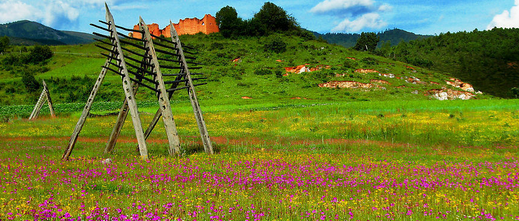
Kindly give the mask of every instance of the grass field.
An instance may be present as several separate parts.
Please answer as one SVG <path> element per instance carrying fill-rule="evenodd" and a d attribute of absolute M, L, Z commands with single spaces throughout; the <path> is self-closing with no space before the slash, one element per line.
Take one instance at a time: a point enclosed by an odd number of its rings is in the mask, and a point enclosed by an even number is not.
<path fill-rule="evenodd" d="M 310 100 L 264 101 L 242 100 L 229 104 L 208 100 L 201 100 L 208 129 L 217 152 L 214 156 L 203 153 L 195 121 L 188 102 L 173 103 L 173 111 L 182 144 L 182 157 L 170 157 L 167 153 L 167 139 L 161 123 L 147 141 L 151 159 L 143 162 L 138 156 L 132 122 L 127 120 L 114 154 L 102 154 L 116 117 L 112 115 L 119 107 L 119 102 L 102 102 L 93 107 L 93 113 L 106 116 L 90 117 L 84 127 L 70 161 L 60 160 L 82 108 L 82 104 L 59 104 L 55 108 L 59 114 L 57 118 L 49 118 L 44 110 L 42 118 L 32 121 L 24 120 L 32 110 L 31 106 L 0 106 L 0 149 L 0 220 L 58 220 L 107 220 L 301 220 L 431 220 L 435 219 L 458 220 L 515 220 L 519 219 L 519 139 L 519 100 L 513 100 L 342 102 L 318 102 Z M 150 121 L 156 109 L 153 102 L 139 103 L 142 121 Z M 112 158 L 112 164 L 101 163 L 106 158 Z"/>

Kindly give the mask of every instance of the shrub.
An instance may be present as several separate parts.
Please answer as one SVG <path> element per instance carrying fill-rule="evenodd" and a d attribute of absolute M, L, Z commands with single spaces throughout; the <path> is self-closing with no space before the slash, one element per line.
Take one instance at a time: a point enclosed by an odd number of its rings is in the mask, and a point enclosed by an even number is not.
<path fill-rule="evenodd" d="M 36 45 L 36 47 L 35 45 L 26 59 L 27 62 L 36 64 L 44 61 L 53 57 L 53 53 L 49 46 L 42 46 Z"/>
<path fill-rule="evenodd" d="M 344 68 L 349 69 L 356 69 L 357 67 L 357 62 L 353 60 L 349 59 L 346 59 L 343 64 L 344 66 Z"/>
<path fill-rule="evenodd" d="M 40 85 L 38 81 L 35 79 L 34 75 L 28 72 L 23 72 L 22 81 L 26 88 L 29 92 L 34 92 L 40 89 Z"/>
<path fill-rule="evenodd" d="M 272 71 L 268 69 L 262 68 L 260 69 L 256 69 L 254 72 L 254 74 L 259 75 L 271 75 L 272 73 Z"/>
<path fill-rule="evenodd" d="M 267 52 L 282 53 L 286 51 L 287 45 L 280 37 L 276 36 L 277 37 L 269 37 L 264 45 L 264 50 Z"/>
<path fill-rule="evenodd" d="M 275 74 L 277 78 L 282 78 L 283 76 L 283 72 L 281 70 L 277 70 L 276 72 L 275 70 Z"/>

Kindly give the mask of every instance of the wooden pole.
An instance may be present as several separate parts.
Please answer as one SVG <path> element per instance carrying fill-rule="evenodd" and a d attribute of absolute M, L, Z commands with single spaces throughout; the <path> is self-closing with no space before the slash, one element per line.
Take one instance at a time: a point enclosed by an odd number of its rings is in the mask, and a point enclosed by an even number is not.
<path fill-rule="evenodd" d="M 123 54 L 123 51 L 121 47 L 119 37 L 115 25 L 111 25 L 112 36 L 115 40 L 116 44 L 116 48 L 118 53 L 118 65 L 122 68 L 119 70 L 122 75 L 122 84 L 123 88 L 129 108 L 133 123 L 134 128 L 139 146 L 139 151 L 142 159 L 148 159 L 148 152 L 146 143 L 143 132 L 141 120 L 139 115 L 136 101 L 134 95 L 135 95 L 132 87 L 131 86 L 131 81 L 126 64 Z M 113 17 L 110 12 L 107 5 L 105 3 L 107 13 L 106 17 L 109 24 L 115 24 Z"/>
<path fill-rule="evenodd" d="M 214 153 L 212 145 L 203 117 L 196 95 L 196 94 L 191 77 L 184 54 L 180 40 L 172 22 L 170 20 L 171 34 L 172 42 L 176 42 L 176 47 L 178 50 L 178 54 L 180 55 L 181 65 L 188 81 L 187 81 L 186 85 L 189 86 L 188 91 L 193 110 L 197 123 L 199 129 L 205 152 L 208 154 L 212 154 Z"/>
<path fill-rule="evenodd" d="M 107 71 L 108 70 L 104 67 L 108 67 L 112 59 L 108 58 L 105 63 L 103 67 L 90 94 L 81 116 L 77 123 L 69 141 L 67 148 L 62 156 L 62 160 L 68 160 L 71 153 L 77 141 L 78 136 L 82 129 L 90 112 L 92 104 L 101 85 L 106 75 Z M 114 56 L 110 52 L 110 57 Z"/>
<path fill-rule="evenodd" d="M 47 86 L 45 81 L 43 79 L 44 92 L 45 92 L 48 104 L 51 116 L 54 117 L 56 117 L 52 102 L 51 95 L 50 97 L 50 92 Z"/>
<path fill-rule="evenodd" d="M 145 132 L 145 138 L 147 139 L 150 135 L 153 130 L 160 119 L 161 115 L 162 117 L 162 112 L 160 108 L 158 109 L 154 117 L 150 123 L 146 131 Z M 169 92 L 168 93 L 168 97 L 171 101 L 172 96 L 175 92 L 174 90 Z M 173 84 L 171 87 L 171 89 L 173 89 L 177 88 L 178 84 L 177 82 L 177 84 Z M 180 80 L 184 77 L 180 75 L 174 80 Z"/>
<path fill-rule="evenodd" d="M 105 153 L 111 153 L 115 147 L 116 143 L 128 114 L 129 112 L 128 102 L 125 98 L 122 106 L 118 115 L 118 117 L 115 124 L 110 136 L 107 144 L 105 148 Z M 146 64 L 148 59 L 143 57 L 143 61 L 141 63 L 142 75 L 145 75 L 144 71 L 148 68 Z M 136 93 L 139 87 L 138 83 L 133 82 L 132 87 L 134 88 L 134 92 Z M 137 150 L 139 153 L 139 147 L 137 144 Z M 145 139 L 147 139 L 147 137 L 145 134 Z M 141 80 L 138 82 L 142 82 L 142 78 Z"/>
<path fill-rule="evenodd" d="M 105 149 L 104 153 L 111 153 L 113 150 L 116 144 L 118 138 L 120 134 L 122 128 L 129 112 L 128 102 L 125 98 L 124 101 L 119 113 L 117 119 L 106 146 Z"/>
<path fill-rule="evenodd" d="M 160 92 L 158 96 L 159 103 L 166 132 L 168 138 L 169 146 L 169 154 L 172 155 L 174 154 L 179 155 L 180 153 L 180 141 L 176 127 L 173 117 L 169 99 L 167 90 L 166 89 L 160 67 L 151 36 L 149 30 L 147 26 L 140 16 L 140 23 L 139 23 L 141 31 L 144 31 L 145 47 L 149 48 L 149 54 L 151 57 L 151 62 L 154 66 L 155 79 L 158 84 L 157 86 Z"/>
<path fill-rule="evenodd" d="M 39 114 L 40 111 L 43 105 L 45 97 L 45 87 L 44 87 L 36 104 L 29 118 L 29 120 L 31 120 L 36 119 Z"/>

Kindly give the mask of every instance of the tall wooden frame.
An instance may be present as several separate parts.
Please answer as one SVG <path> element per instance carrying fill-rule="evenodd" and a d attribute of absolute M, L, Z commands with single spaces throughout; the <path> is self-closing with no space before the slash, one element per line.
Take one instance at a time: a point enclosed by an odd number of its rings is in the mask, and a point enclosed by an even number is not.
<path fill-rule="evenodd" d="M 109 52 L 109 54 L 103 54 L 107 59 L 94 86 L 80 118 L 75 128 L 68 145 L 62 157 L 63 161 L 68 159 L 76 143 L 80 132 L 89 114 L 95 97 L 107 72 L 111 71 L 121 76 L 122 84 L 125 95 L 125 99 L 105 149 L 105 154 L 113 151 L 126 118 L 129 112 L 131 116 L 138 143 L 138 148 L 141 158 L 148 159 L 148 153 L 146 141 L 161 117 L 164 123 L 169 145 L 168 151 L 170 155 L 180 155 L 180 143 L 170 104 L 170 99 L 175 91 L 187 89 L 201 135 L 206 153 L 213 154 L 213 150 L 194 88 L 193 80 L 197 80 L 205 78 L 192 78 L 187 64 L 197 64 L 185 59 L 189 58 L 184 55 L 181 43 L 172 25 L 172 39 L 164 42 L 155 43 L 165 49 L 156 49 L 153 39 L 161 37 L 152 35 L 142 18 L 139 18 L 139 30 L 133 30 L 121 27 L 116 25 L 106 3 L 106 22 L 99 21 L 107 26 L 107 29 L 93 24 L 93 26 L 109 32 L 108 36 L 95 33 L 93 34 L 105 38 L 105 41 L 95 39 L 105 45 L 109 45 L 110 49 L 101 46 L 97 46 Z M 159 108 L 152 121 L 144 133 L 138 110 L 135 95 L 140 85 L 155 92 L 159 104 Z M 131 38 L 122 40 L 118 37 L 122 33 L 117 32 L 117 28 L 141 33 L 142 39 Z M 176 63 L 176 65 L 163 65 L 162 69 L 179 70 L 179 73 L 169 74 L 162 74 L 160 61 L 164 63 Z M 157 52 L 175 58 L 158 58 Z M 135 48 L 129 49 L 122 46 L 121 41 Z M 130 42 L 129 40 L 141 41 L 143 46 Z M 142 61 L 125 54 L 125 53 L 141 57 Z M 174 77 L 174 81 L 167 81 L 165 77 Z M 185 87 L 179 87 L 180 83 L 185 83 Z M 169 89 L 165 85 L 171 85 Z M 114 70 L 112 66 L 118 69 Z"/>

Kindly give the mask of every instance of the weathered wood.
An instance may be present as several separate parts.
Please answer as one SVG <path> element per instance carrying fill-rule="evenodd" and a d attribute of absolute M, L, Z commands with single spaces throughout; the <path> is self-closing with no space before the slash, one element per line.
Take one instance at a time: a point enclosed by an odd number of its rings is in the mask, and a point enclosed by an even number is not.
<path fill-rule="evenodd" d="M 105 149 L 104 153 L 111 153 L 115 147 L 116 144 L 122 128 L 127 117 L 129 109 L 128 108 L 128 103 L 126 99 L 125 99 L 123 104 L 118 115 L 117 119 L 106 146 Z"/>
<path fill-rule="evenodd" d="M 111 153 L 114 149 L 123 126 L 129 112 L 129 108 L 128 104 L 127 99 L 124 99 L 124 101 L 117 118 L 116 123 L 111 133 L 105 149 L 104 153 Z M 138 83 L 135 83 L 132 85 L 135 93 L 138 89 L 139 85 Z"/>
<path fill-rule="evenodd" d="M 119 71 L 122 75 L 122 85 L 128 104 L 134 128 L 139 146 L 140 155 L 142 159 L 148 159 L 148 152 L 146 142 L 143 131 L 140 117 L 138 111 L 136 100 L 134 96 L 135 95 L 133 89 L 131 85 L 131 81 L 123 54 L 123 50 L 119 42 L 120 42 L 119 38 L 117 34 L 113 34 L 112 36 L 117 44 L 116 48 L 118 53 L 118 57 L 121 61 L 117 63 L 123 68 Z M 106 14 L 106 19 L 110 25 L 111 24 L 115 24 L 113 17 L 110 12 L 107 5 L 105 3 L 107 13 Z M 113 32 L 111 33 L 117 33 L 115 25 L 111 25 L 110 27 Z"/>
<path fill-rule="evenodd" d="M 50 97 L 50 92 L 47 86 L 45 81 L 43 80 L 44 91 L 46 95 L 46 97 L 48 104 L 50 113 L 52 117 L 56 117 L 52 102 L 51 95 Z"/>
<path fill-rule="evenodd" d="M 157 45 L 176 50 L 177 54 L 155 48 L 148 27 L 140 17 L 139 30 L 134 30 L 143 33 L 142 39 L 134 39 L 144 43 L 143 47 L 130 42 L 125 42 L 138 49 L 145 50 L 144 54 L 122 47 L 121 43 L 124 39 L 119 39 L 120 33 L 116 31 L 117 26 L 106 4 L 106 22 L 100 22 L 109 26 L 106 29 L 95 25 L 93 26 L 109 32 L 109 36 L 96 33 L 96 35 L 110 39 L 110 43 L 98 40 L 103 43 L 111 46 L 111 49 L 99 47 L 109 52 L 109 54 L 103 54 L 107 59 L 87 102 L 62 158 L 64 160 L 68 159 L 73 149 L 79 134 L 89 114 L 94 99 L 107 72 L 111 71 L 121 76 L 122 85 L 125 95 L 125 101 L 121 109 L 105 149 L 105 153 L 112 152 L 128 114 L 131 115 L 138 143 L 138 149 L 142 159 L 148 159 L 146 140 L 149 136 L 161 117 L 162 117 L 169 143 L 169 155 L 180 155 L 180 141 L 171 109 L 170 99 L 176 90 L 188 89 L 189 94 L 206 153 L 212 154 L 213 150 L 194 89 L 193 79 L 187 65 L 194 63 L 186 60 L 194 58 L 185 56 L 178 36 L 173 28 L 172 41 L 165 44 L 157 43 Z M 137 88 L 142 85 L 156 92 L 160 107 L 150 125 L 144 134 L 135 98 Z M 159 60 L 178 63 L 180 67 L 164 67 L 181 69 L 179 74 L 162 74 Z M 157 58 L 157 52 L 176 56 L 180 60 L 162 59 Z M 124 56 L 124 51 L 142 58 L 144 61 L 139 61 L 134 58 Z M 177 76 L 175 81 L 164 81 L 163 76 Z M 142 66 L 126 63 L 126 59 L 133 61 Z M 151 82 L 152 86 L 144 84 L 143 80 Z M 178 88 L 179 83 L 185 83 L 185 87 Z M 166 83 L 171 84 L 171 89 L 166 89 Z M 137 71 L 128 70 L 128 66 L 136 69 Z M 131 78 L 130 74 L 134 75 L 138 79 Z M 45 96 L 50 100 L 50 95 Z M 154 76 L 151 80 L 148 76 Z"/>
<path fill-rule="evenodd" d="M 145 23 L 141 17 L 139 25 L 141 31 L 144 31 L 145 46 L 150 49 L 149 54 L 151 57 L 151 62 L 154 67 L 154 71 L 156 75 L 155 80 L 159 83 L 158 88 L 160 91 L 158 98 L 164 124 L 169 144 L 169 155 L 175 155 L 173 154 L 180 155 L 180 141 L 176 127 L 173 117 L 169 99 L 167 93 L 157 57 L 151 36 L 148 27 Z"/>
<path fill-rule="evenodd" d="M 127 99 L 125 98 L 122 106 L 118 115 L 116 122 L 112 131 L 105 149 L 105 153 L 111 153 L 115 147 L 116 143 L 128 114 L 129 112 Z M 142 59 L 144 60 L 141 62 L 141 67 L 138 69 L 143 70 L 147 69 L 146 64 L 146 59 Z M 138 89 L 140 84 L 139 83 L 135 83 L 131 86 L 134 88 L 134 92 L 136 93 Z M 139 147 L 137 144 L 137 150 L 139 153 Z M 147 139 L 146 135 L 144 139 Z"/>
<path fill-rule="evenodd" d="M 77 141 L 78 136 L 82 129 L 90 112 L 91 108 L 91 107 L 99 89 L 105 77 L 108 70 L 105 68 L 103 68 L 100 73 L 92 90 L 90 94 L 81 116 L 77 123 L 69 141 L 67 148 L 66 148 L 64 153 L 62 156 L 62 160 L 68 160 L 71 153 Z M 104 66 L 108 66 L 111 61 L 110 57 L 106 61 Z M 113 56 L 112 54 L 111 52 L 111 56 Z"/>
<path fill-rule="evenodd" d="M 43 105 L 43 104 L 45 97 L 45 89 L 43 89 L 37 102 L 29 118 L 29 120 L 31 120 L 36 119 L 39 114 L 40 111 Z"/>
<path fill-rule="evenodd" d="M 200 107 L 197 99 L 196 94 L 188 66 L 183 51 L 182 45 L 172 22 L 170 20 L 171 33 L 171 37 L 172 41 L 176 43 L 176 46 L 178 50 L 182 64 L 180 65 L 184 67 L 184 72 L 188 81 L 187 83 L 189 96 L 197 123 L 199 129 L 205 152 L 208 154 L 214 154 L 213 148 L 210 139 Z"/>
<path fill-rule="evenodd" d="M 50 113 L 52 117 L 55 117 L 55 114 L 50 95 L 50 93 L 47 86 L 45 81 L 43 79 L 43 88 L 39 98 L 29 118 L 29 120 L 33 120 L 37 118 L 45 102 L 46 101 L 47 101 L 49 108 Z"/>

